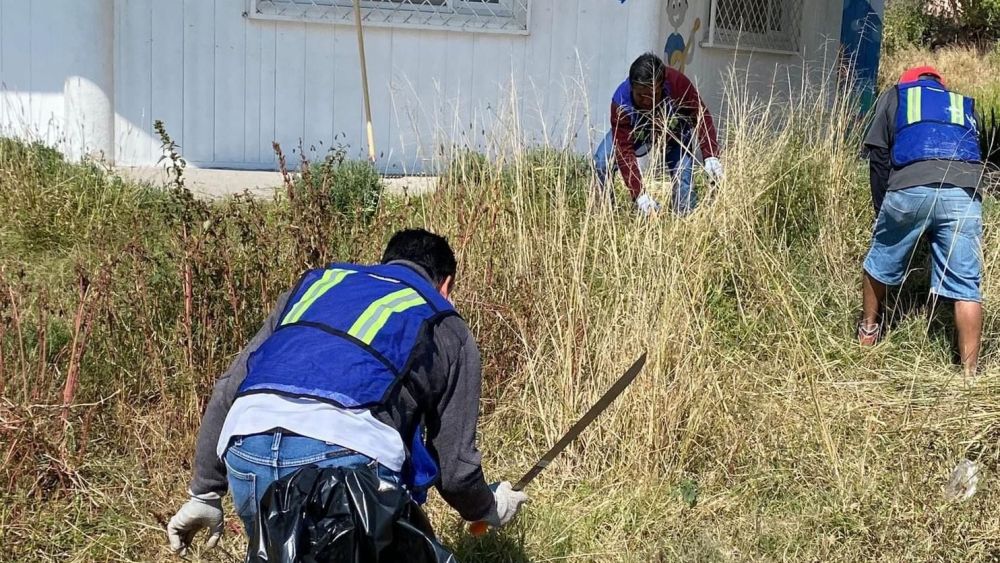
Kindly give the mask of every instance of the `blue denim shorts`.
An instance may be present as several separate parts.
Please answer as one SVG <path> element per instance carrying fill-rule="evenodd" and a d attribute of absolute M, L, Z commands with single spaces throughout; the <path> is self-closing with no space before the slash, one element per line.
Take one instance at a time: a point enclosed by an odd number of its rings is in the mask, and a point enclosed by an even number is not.
<path fill-rule="evenodd" d="M 379 464 L 371 458 L 340 446 L 302 436 L 278 431 L 233 438 L 224 455 L 224 459 L 230 489 L 237 512 L 249 534 L 254 524 L 259 503 L 269 485 L 274 481 L 294 472 L 300 468 L 309 465 L 321 467 L 349 467 L 365 465 L 373 466 L 382 480 L 397 484 L 401 482 L 399 474 Z"/>
<path fill-rule="evenodd" d="M 921 237 L 925 235 L 929 238 L 932 264 L 931 292 L 941 297 L 962 301 L 981 301 L 982 256 L 981 252 L 982 218 L 981 199 L 970 190 L 959 188 L 914 187 L 887 193 L 876 222 L 872 245 L 864 263 L 864 269 L 873 279 L 888 285 L 901 285 L 913 267 L 914 251 Z"/>

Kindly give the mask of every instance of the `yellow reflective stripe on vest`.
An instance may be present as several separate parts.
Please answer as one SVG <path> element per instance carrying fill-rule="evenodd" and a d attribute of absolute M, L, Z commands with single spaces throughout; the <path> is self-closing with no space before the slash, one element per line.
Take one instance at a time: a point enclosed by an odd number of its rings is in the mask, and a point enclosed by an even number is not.
<path fill-rule="evenodd" d="M 949 112 L 951 116 L 952 123 L 962 126 L 965 126 L 964 102 L 964 98 L 962 95 L 949 92 L 950 100 L 950 108 Z"/>
<path fill-rule="evenodd" d="M 907 124 L 913 124 L 922 120 L 922 88 L 918 86 L 907 89 Z"/>
<path fill-rule="evenodd" d="M 298 321 L 304 313 L 315 301 L 329 290 L 341 282 L 349 275 L 355 273 L 355 271 L 339 269 L 331 269 L 326 271 L 322 277 L 310 287 L 300 299 L 292 308 L 282 321 L 282 325 L 293 323 Z"/>
<path fill-rule="evenodd" d="M 413 307 L 421 305 L 426 303 L 425 299 L 412 288 L 406 288 L 390 294 L 373 302 L 359 317 L 348 331 L 350 335 L 369 345 L 374 339 L 393 313 L 399 313 Z"/>

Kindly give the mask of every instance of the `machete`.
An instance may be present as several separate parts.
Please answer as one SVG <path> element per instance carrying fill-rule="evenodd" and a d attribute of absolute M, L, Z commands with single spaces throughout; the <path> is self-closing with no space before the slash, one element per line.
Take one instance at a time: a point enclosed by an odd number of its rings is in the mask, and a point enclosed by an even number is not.
<path fill-rule="evenodd" d="M 646 361 L 645 351 L 620 378 L 614 384 L 538 461 L 512 488 L 517 491 L 522 490 L 536 477 L 615 400 L 628 387 L 641 371 Z M 484 534 L 488 529 L 488 524 L 483 521 L 471 523 L 469 530 L 472 535 L 477 536 Z"/>

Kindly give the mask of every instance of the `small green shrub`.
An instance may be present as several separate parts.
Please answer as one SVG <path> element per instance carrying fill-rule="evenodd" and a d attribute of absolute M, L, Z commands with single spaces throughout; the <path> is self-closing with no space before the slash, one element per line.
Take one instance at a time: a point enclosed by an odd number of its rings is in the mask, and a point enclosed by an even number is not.
<path fill-rule="evenodd" d="M 970 42 L 983 47 L 992 46 L 995 50 L 997 40 L 1000 39 L 1000 0 L 964 0 L 962 11 L 955 26 L 954 34 L 959 41 Z"/>
<path fill-rule="evenodd" d="M 303 267 L 315 267 L 328 261 L 335 256 L 342 258 L 349 256 L 357 234 L 363 232 L 378 210 L 383 190 L 383 181 L 371 163 L 366 162 L 345 160 L 343 150 L 333 150 L 323 161 L 315 163 L 303 162 L 301 172 L 293 178 L 286 176 L 286 191 L 290 224 L 296 241 L 296 245 Z"/>
<path fill-rule="evenodd" d="M 887 53 L 893 53 L 900 49 L 912 46 L 922 46 L 936 48 L 948 45 L 971 45 L 988 50 L 996 48 L 995 44 L 1000 37 L 1000 0 L 965 0 L 953 9 L 930 10 L 929 2 L 923 0 L 891 0 L 886 6 L 883 42 Z"/>
<path fill-rule="evenodd" d="M 930 30 L 934 20 L 923 11 L 923 0 L 892 0 L 886 4 L 883 32 L 883 49 L 888 53 L 892 53 L 904 48 L 922 44 Z"/>
<path fill-rule="evenodd" d="M 157 237 L 157 216 L 151 216 L 142 208 L 164 204 L 170 199 L 165 191 L 149 189 L 136 190 L 95 163 L 68 164 L 57 150 L 39 143 L 26 143 L 0 138 L 0 209 L 4 210 L 4 221 L 0 222 L 0 246 L 26 260 L 34 260 L 35 270 L 44 269 L 43 262 L 62 259 L 71 255 L 78 249 L 98 245 L 111 247 L 124 244 L 126 240 L 148 236 Z M 135 225 L 133 229 L 122 229 L 122 225 Z"/>
<path fill-rule="evenodd" d="M 332 212 L 347 218 L 370 220 L 378 206 L 383 190 L 383 183 L 379 174 L 372 164 L 366 161 L 346 160 L 341 152 L 334 151 L 321 162 L 309 164 L 307 170 L 296 179 L 296 190 L 312 196 L 327 198 Z"/>

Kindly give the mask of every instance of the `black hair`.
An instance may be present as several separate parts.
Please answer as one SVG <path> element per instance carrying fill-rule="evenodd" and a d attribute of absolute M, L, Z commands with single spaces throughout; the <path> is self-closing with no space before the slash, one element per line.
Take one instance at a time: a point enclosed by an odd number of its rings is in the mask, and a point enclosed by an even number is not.
<path fill-rule="evenodd" d="M 666 73 L 666 68 L 664 63 L 660 57 L 651 52 L 647 52 L 636 59 L 632 64 L 629 71 L 629 81 L 633 86 L 638 85 L 649 85 L 654 86 L 660 84 L 664 78 Z"/>
<path fill-rule="evenodd" d="M 435 285 L 439 286 L 449 277 L 454 277 L 457 267 L 455 255 L 446 238 L 422 229 L 407 229 L 396 232 L 389 241 L 382 256 L 381 263 L 385 264 L 397 260 L 404 260 L 412 262 L 425 270 Z"/>

